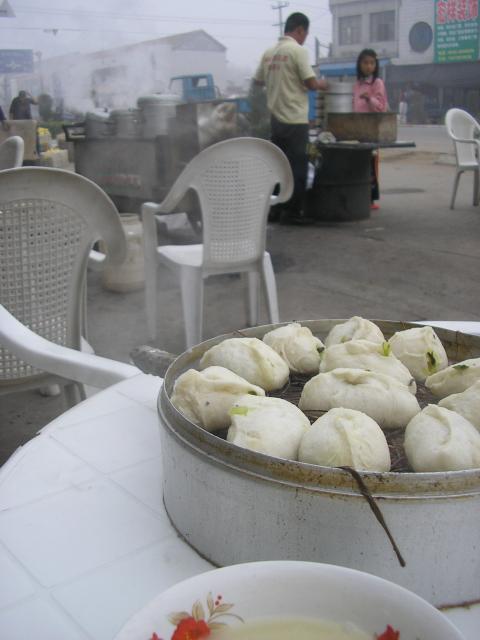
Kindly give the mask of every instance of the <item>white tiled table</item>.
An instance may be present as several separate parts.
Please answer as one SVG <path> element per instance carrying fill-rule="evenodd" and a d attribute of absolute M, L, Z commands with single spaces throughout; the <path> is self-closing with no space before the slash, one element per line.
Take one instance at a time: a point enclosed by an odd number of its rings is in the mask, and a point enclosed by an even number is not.
<path fill-rule="evenodd" d="M 179 581 L 212 567 L 176 536 L 162 505 L 160 444 L 156 402 L 161 380 L 152 376 L 140 375 L 92 397 L 52 422 L 38 436 L 16 452 L 0 470 L 0 640 L 111 640 L 130 617 L 161 591 Z M 469 640 L 480 639 L 480 605 L 467 610 L 452 610 L 447 614 Z"/>

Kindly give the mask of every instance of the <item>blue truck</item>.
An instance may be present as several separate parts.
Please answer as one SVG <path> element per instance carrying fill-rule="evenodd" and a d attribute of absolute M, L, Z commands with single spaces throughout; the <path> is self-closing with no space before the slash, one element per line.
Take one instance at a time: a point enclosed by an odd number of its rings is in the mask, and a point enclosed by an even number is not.
<path fill-rule="evenodd" d="M 247 97 L 223 98 L 218 88 L 214 82 L 213 74 L 197 74 L 195 75 L 186 75 L 171 77 L 169 85 L 169 91 L 181 96 L 183 101 L 187 103 L 195 103 L 220 99 L 224 102 L 234 102 L 237 106 L 238 113 L 250 113 L 250 105 Z"/>

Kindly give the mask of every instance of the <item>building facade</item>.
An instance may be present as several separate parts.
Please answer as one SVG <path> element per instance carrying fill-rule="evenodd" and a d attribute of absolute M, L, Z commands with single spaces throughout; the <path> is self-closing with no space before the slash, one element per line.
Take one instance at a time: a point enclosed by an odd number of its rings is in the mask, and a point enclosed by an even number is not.
<path fill-rule="evenodd" d="M 336 59 L 355 59 L 361 49 L 368 47 L 375 48 L 380 57 L 389 58 L 398 56 L 398 19 L 400 0 L 330 0 L 330 8 L 333 18 L 333 28 L 332 57 Z"/>
<path fill-rule="evenodd" d="M 411 122 L 441 122 L 445 112 L 453 106 L 464 108 L 476 116 L 480 114 L 480 62 L 479 45 L 480 35 L 479 0 L 329 0 L 333 19 L 332 57 L 320 66 L 320 72 L 334 77 L 353 76 L 355 72 L 355 61 L 359 51 L 366 47 L 375 49 L 381 61 L 382 75 L 387 84 L 391 108 L 396 109 L 402 96 L 409 104 L 409 118 Z"/>

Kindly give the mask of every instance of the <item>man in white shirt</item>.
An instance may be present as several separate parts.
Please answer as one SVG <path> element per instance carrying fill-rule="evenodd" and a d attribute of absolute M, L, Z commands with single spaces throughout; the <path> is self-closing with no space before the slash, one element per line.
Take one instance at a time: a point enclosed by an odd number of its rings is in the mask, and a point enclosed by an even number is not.
<path fill-rule="evenodd" d="M 302 46 L 307 38 L 309 27 L 309 19 L 303 13 L 292 13 L 285 22 L 285 34 L 276 44 L 265 52 L 255 75 L 255 83 L 266 87 L 268 108 L 271 114 L 271 141 L 283 151 L 289 160 L 294 178 L 294 192 L 289 202 L 284 205 L 284 221 L 288 223 L 301 224 L 308 222 L 303 211 L 308 168 L 307 146 L 308 142 L 308 90 L 324 90 L 328 87 L 326 82 L 317 78 L 309 62 L 308 52 Z"/>

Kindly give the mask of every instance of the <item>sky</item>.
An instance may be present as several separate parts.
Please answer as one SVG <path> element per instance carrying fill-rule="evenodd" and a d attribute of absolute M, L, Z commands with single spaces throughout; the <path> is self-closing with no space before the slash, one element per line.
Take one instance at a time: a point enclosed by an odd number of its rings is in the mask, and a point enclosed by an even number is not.
<path fill-rule="evenodd" d="M 236 67 L 253 71 L 263 51 L 274 42 L 279 35 L 278 14 L 272 7 L 276 0 L 205 0 L 201 2 L 196 0 L 76 0 L 8 0 L 15 14 L 15 18 L 0 18 L 0 49 L 32 49 L 46 58 L 67 53 L 95 51 L 120 45 L 202 28 L 227 47 L 227 61 Z M 309 2 L 289 2 L 289 6 L 283 9 L 283 20 L 293 11 L 300 11 L 308 15 L 311 21 L 310 35 L 305 45 L 314 61 L 314 37 L 327 46 L 331 39 L 331 15 L 328 8 L 328 0 L 309 0 Z M 324 56 L 327 50 L 321 49 Z"/>

